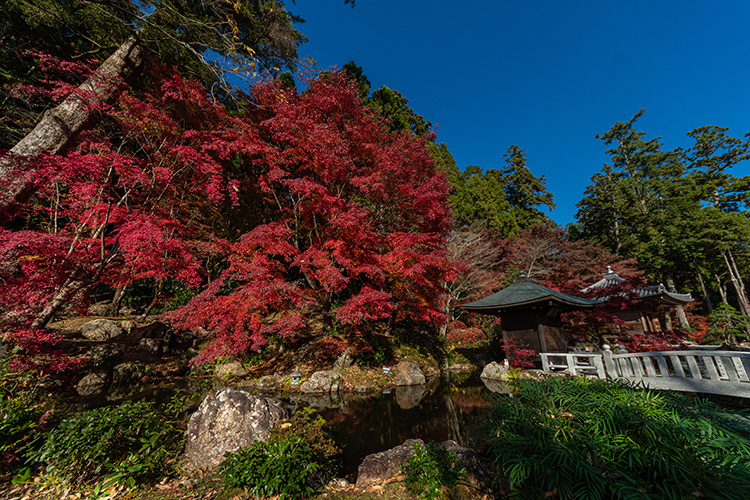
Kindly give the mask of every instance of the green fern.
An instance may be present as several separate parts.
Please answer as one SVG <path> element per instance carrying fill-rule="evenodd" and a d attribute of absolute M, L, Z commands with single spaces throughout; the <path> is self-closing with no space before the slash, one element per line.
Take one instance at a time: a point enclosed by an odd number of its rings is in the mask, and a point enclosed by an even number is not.
<path fill-rule="evenodd" d="M 744 498 L 750 489 L 750 413 L 728 411 L 710 402 L 647 390 L 623 382 L 554 378 L 543 381 L 517 380 L 518 391 L 513 398 L 497 398 L 478 433 L 479 443 L 506 481 L 506 486 L 516 498 L 540 498 L 546 494 L 562 499 L 680 499 L 701 495 L 706 498 L 729 499 Z"/>

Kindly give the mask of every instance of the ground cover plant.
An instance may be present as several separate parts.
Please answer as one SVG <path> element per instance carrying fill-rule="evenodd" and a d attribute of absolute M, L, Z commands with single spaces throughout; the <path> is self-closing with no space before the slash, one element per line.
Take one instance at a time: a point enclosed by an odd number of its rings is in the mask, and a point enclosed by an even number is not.
<path fill-rule="evenodd" d="M 168 475 L 172 472 L 177 454 L 182 448 L 184 431 L 180 427 L 176 416 L 168 410 L 166 414 L 160 413 L 153 402 L 126 402 L 120 405 L 92 409 L 63 419 L 58 426 L 47 434 L 41 446 L 28 455 L 29 463 L 44 463 L 49 476 L 73 485 L 106 476 L 112 480 L 123 480 L 130 485 Z"/>
<path fill-rule="evenodd" d="M 517 391 L 513 398 L 498 398 L 477 435 L 485 446 L 485 452 L 506 482 L 504 486 L 515 498 L 606 499 L 673 499 L 694 498 L 731 499 L 744 498 L 750 488 L 750 414 L 746 411 L 729 411 L 709 402 L 694 400 L 671 393 L 661 393 L 634 387 L 626 383 L 600 380 L 550 378 L 543 381 L 516 380 Z"/>
<path fill-rule="evenodd" d="M 12 472 L 22 465 L 23 450 L 29 448 L 33 442 L 37 440 L 39 434 L 43 429 L 45 423 L 54 412 L 49 408 L 43 408 L 37 401 L 36 387 L 32 378 L 24 376 L 12 376 L 8 369 L 9 359 L 0 359 L 0 474 Z"/>
<path fill-rule="evenodd" d="M 434 500 L 441 497 L 444 488 L 449 490 L 455 487 L 465 472 L 465 468 L 457 460 L 456 453 L 438 446 L 431 442 L 427 442 L 424 446 L 419 443 L 413 443 L 414 453 L 407 458 L 403 466 L 407 489 L 416 496 L 428 500 Z"/>

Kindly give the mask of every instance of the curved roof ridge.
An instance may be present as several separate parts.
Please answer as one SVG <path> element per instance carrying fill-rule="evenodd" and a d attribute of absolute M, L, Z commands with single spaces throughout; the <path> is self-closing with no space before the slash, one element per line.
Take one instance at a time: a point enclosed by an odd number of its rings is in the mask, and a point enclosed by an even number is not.
<path fill-rule="evenodd" d="M 587 299 L 566 294 L 540 285 L 527 278 L 521 278 L 509 286 L 498 292 L 482 299 L 459 306 L 466 310 L 487 310 L 494 309 L 498 310 L 544 302 L 550 300 L 567 309 L 580 309 L 591 308 L 600 303 L 600 301 Z"/>
<path fill-rule="evenodd" d="M 643 298 L 655 296 L 660 296 L 665 298 L 669 301 L 675 301 L 678 303 L 686 303 L 694 301 L 690 293 L 685 294 L 681 294 L 673 292 L 669 292 L 663 284 L 659 283 L 658 285 L 647 285 L 634 287 L 639 297 Z M 610 266 L 607 266 L 607 272 L 603 273 L 603 278 L 595 283 L 581 290 L 582 293 L 592 292 L 590 291 L 605 289 L 610 286 L 627 282 L 624 278 L 620 277 L 618 273 L 614 272 Z"/>

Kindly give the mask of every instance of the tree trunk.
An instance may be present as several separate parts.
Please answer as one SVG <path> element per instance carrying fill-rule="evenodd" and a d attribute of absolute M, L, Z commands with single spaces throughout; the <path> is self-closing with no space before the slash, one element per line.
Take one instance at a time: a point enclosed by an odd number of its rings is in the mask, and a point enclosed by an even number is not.
<path fill-rule="evenodd" d="M 750 312 L 750 300 L 748 300 L 747 294 L 744 282 L 738 267 L 731 251 L 728 251 L 727 254 L 729 258 L 733 272 L 737 280 L 737 284 L 741 292 L 742 292 L 743 300 L 749 312 Z"/>
<path fill-rule="evenodd" d="M 740 310 L 744 316 L 750 320 L 750 303 L 747 296 L 742 278 L 740 275 L 733 257 L 730 251 L 723 251 L 722 255 L 729 271 L 732 283 L 736 293 Z"/>
<path fill-rule="evenodd" d="M 119 85 L 135 76 L 143 63 L 143 49 L 137 39 L 131 38 L 124 43 L 96 70 L 94 74 L 78 87 L 79 91 L 72 94 L 56 107 L 46 112 L 35 128 L 16 144 L 0 162 L 0 180 L 7 182 L 0 193 L 0 224 L 5 223 L 9 214 L 3 214 L 29 199 L 34 191 L 28 170 L 24 168 L 25 159 L 43 153 L 55 155 L 62 153 L 74 137 L 95 119 L 94 105 L 108 101 L 116 95 Z"/>
<path fill-rule="evenodd" d="M 701 287 L 704 298 L 704 303 L 706 307 L 706 313 L 710 315 L 713 311 L 713 306 L 711 301 L 705 284 L 702 275 L 698 266 L 694 263 L 696 274 Z"/>
<path fill-rule="evenodd" d="M 725 305 L 729 305 L 728 303 L 726 289 L 724 285 L 722 284 L 720 276 L 717 274 L 715 274 L 715 278 L 717 282 L 718 290 L 722 301 Z"/>
<path fill-rule="evenodd" d="M 45 328 L 49 321 L 53 319 L 65 303 L 75 294 L 86 288 L 89 284 L 81 280 L 75 279 L 69 279 L 55 292 L 52 298 L 41 312 L 35 318 L 31 324 L 31 329 L 40 329 Z"/>
<path fill-rule="evenodd" d="M 686 330 L 690 328 L 690 326 L 686 315 L 685 310 L 683 305 L 680 304 L 675 306 L 675 310 L 678 321 L 681 329 Z M 666 274 L 665 278 L 667 289 L 670 293 L 677 293 L 673 278 L 670 274 Z M 671 318 L 670 321 L 670 326 L 667 328 L 671 329 Z"/>
<path fill-rule="evenodd" d="M 108 308 L 108 313 L 113 316 L 118 316 L 121 303 L 124 296 L 124 293 L 127 286 L 125 285 L 118 285 L 115 289 L 115 294 Z"/>
<path fill-rule="evenodd" d="M 156 305 L 160 297 L 164 284 L 164 280 L 158 279 L 154 285 L 153 296 L 151 301 L 141 316 L 141 319 L 145 319 Z"/>
<path fill-rule="evenodd" d="M 622 244 L 620 238 L 619 217 L 617 213 L 615 213 L 614 220 L 614 232 L 616 243 L 615 253 L 619 254 L 621 247 Z"/>

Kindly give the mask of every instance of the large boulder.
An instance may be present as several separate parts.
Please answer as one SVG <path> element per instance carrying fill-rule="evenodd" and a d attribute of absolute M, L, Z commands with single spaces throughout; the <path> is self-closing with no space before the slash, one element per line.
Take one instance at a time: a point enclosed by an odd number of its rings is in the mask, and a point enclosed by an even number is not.
<path fill-rule="evenodd" d="M 526 369 L 519 372 L 517 376 L 519 380 L 543 380 L 552 374 L 539 369 Z M 569 376 L 569 373 L 561 373 L 556 376 Z M 599 377 L 594 377 L 592 378 L 596 379 Z"/>
<path fill-rule="evenodd" d="M 126 384 L 133 381 L 139 380 L 146 375 L 146 370 L 144 365 L 136 362 L 124 362 L 113 367 L 112 373 L 113 383 L 116 385 Z"/>
<path fill-rule="evenodd" d="M 268 439 L 270 430 L 289 416 L 278 399 L 253 396 L 248 393 L 230 388 L 225 388 L 214 394 L 209 394 L 204 400 L 197 411 L 191 415 L 188 425 L 185 454 L 188 468 L 215 471 L 224 458 L 224 454 L 248 446 L 257 441 L 264 441 Z"/>
<path fill-rule="evenodd" d="M 274 375 L 267 375 L 260 378 L 257 383 L 256 386 L 257 389 L 264 392 L 272 392 L 278 390 L 283 380 L 282 376 Z"/>
<path fill-rule="evenodd" d="M 366 487 L 373 483 L 384 481 L 393 477 L 400 473 L 402 465 L 408 456 L 413 453 L 413 443 L 425 444 L 422 440 L 409 439 L 400 445 L 385 451 L 367 455 L 359 466 L 358 471 L 356 485 L 359 487 Z"/>
<path fill-rule="evenodd" d="M 113 321 L 108 319 L 96 319 L 84 324 L 81 328 L 81 334 L 86 338 L 93 341 L 100 342 L 107 341 L 119 337 L 124 332 L 120 325 Z"/>
<path fill-rule="evenodd" d="M 334 372 L 335 371 L 341 372 L 349 368 L 353 365 L 354 361 L 350 348 L 345 348 L 338 357 L 334 363 L 333 368 Z"/>
<path fill-rule="evenodd" d="M 415 442 L 425 447 L 423 440 L 408 439 L 402 444 L 389 450 L 369 455 L 363 460 L 358 469 L 358 474 L 356 483 L 357 487 L 366 487 L 374 483 L 385 483 L 401 473 L 406 458 L 413 454 L 413 446 Z M 488 475 L 484 469 L 478 453 L 470 448 L 464 447 L 449 439 L 436 445 L 454 453 L 457 459 L 466 469 L 466 480 L 475 487 L 483 489 L 490 486 L 490 481 Z"/>
<path fill-rule="evenodd" d="M 300 389 L 301 392 L 307 394 L 322 394 L 339 392 L 342 382 L 342 376 L 337 372 L 329 370 L 327 371 L 320 371 L 313 373 L 310 379 L 301 384 Z"/>
<path fill-rule="evenodd" d="M 87 310 L 87 314 L 91 316 L 104 316 L 108 314 L 111 305 L 111 301 L 102 301 L 90 305 Z"/>
<path fill-rule="evenodd" d="M 510 370 L 508 366 L 493 361 L 485 366 L 479 378 L 486 379 L 495 380 L 508 381 L 509 379 Z"/>
<path fill-rule="evenodd" d="M 412 361 L 400 361 L 393 370 L 394 378 L 394 384 L 397 386 L 401 386 L 420 385 L 425 384 L 426 380 L 417 362 Z"/>
<path fill-rule="evenodd" d="M 164 349 L 164 343 L 162 339 L 154 338 L 142 338 L 138 344 L 138 349 L 142 351 L 155 356 L 159 356 L 163 353 Z"/>
<path fill-rule="evenodd" d="M 447 440 L 437 445 L 451 452 L 455 453 L 458 461 L 462 463 L 466 471 L 465 479 L 470 484 L 481 489 L 487 488 L 491 486 L 491 481 L 489 476 L 485 470 L 478 452 L 470 448 L 462 446 L 453 440 Z"/>

